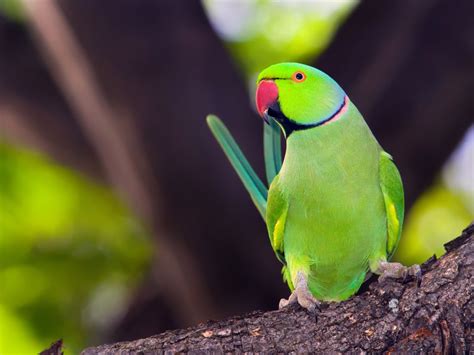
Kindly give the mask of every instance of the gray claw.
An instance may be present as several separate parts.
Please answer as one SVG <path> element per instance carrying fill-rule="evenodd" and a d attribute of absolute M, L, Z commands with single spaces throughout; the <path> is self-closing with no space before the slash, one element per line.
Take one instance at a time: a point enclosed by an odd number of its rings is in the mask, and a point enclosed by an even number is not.
<path fill-rule="evenodd" d="M 422 279 L 422 273 L 420 265 L 416 264 L 408 268 L 408 274 L 414 277 L 416 281 L 418 287 L 420 287 Z"/>
<path fill-rule="evenodd" d="M 378 281 L 381 282 L 385 281 L 387 278 L 404 279 L 408 276 L 412 276 L 416 279 L 418 287 L 421 282 L 421 277 L 422 275 L 420 266 L 416 264 L 409 267 L 407 267 L 399 263 L 383 261 L 380 261 L 376 273 L 380 275 Z"/>
<path fill-rule="evenodd" d="M 301 307 L 307 310 L 312 313 L 319 309 L 321 303 L 313 296 L 308 288 L 307 283 L 307 279 L 304 274 L 299 272 L 297 276 L 296 288 L 295 289 L 287 300 L 282 298 L 279 303 L 279 310 L 289 305 L 297 302 Z"/>

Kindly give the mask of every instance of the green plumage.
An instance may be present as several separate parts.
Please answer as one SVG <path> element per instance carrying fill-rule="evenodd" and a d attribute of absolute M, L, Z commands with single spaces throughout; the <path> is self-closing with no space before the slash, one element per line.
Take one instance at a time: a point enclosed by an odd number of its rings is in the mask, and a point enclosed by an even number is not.
<path fill-rule="evenodd" d="M 346 118 L 325 126 L 295 132 L 288 138 L 285 158 L 281 171 L 270 187 L 267 208 L 267 225 L 274 249 L 284 255 L 289 272 L 285 273 L 290 288 L 298 270 L 308 275 L 309 288 L 316 299 L 336 301 L 346 299 L 357 291 L 365 278 L 370 265 L 387 258 L 388 235 L 387 214 L 381 179 L 381 175 L 389 177 L 384 180 L 393 184 L 388 190 L 400 195 L 401 188 L 393 163 L 380 164 L 382 151 L 375 139 L 354 105 L 350 104 Z"/>
<path fill-rule="evenodd" d="M 287 137 L 285 157 L 281 168 L 275 177 L 279 164 L 279 133 L 267 127 L 265 150 L 268 177 L 275 176 L 270 186 L 265 217 L 271 244 L 278 259 L 284 264 L 283 275 L 291 290 L 295 284 L 298 273 L 303 273 L 307 279 L 309 290 L 317 300 L 342 301 L 357 292 L 369 271 L 376 271 L 379 262 L 388 260 L 393 253 L 400 237 L 404 212 L 403 189 L 400 175 L 390 156 L 382 150 L 360 113 L 344 92 L 330 77 L 316 69 L 296 63 L 283 63 L 267 68 L 259 77 L 259 81 L 270 80 L 278 87 L 278 102 L 281 112 L 273 114 Z M 300 82 L 291 78 L 298 72 L 304 73 L 304 79 Z M 251 195 L 260 189 L 248 189 Z"/>

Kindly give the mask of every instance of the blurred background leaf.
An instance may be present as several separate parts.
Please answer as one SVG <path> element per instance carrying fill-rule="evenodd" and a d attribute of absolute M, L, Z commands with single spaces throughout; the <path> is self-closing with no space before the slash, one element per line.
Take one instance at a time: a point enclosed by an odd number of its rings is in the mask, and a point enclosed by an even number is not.
<path fill-rule="evenodd" d="M 67 169 L 55 164 L 39 154 L 2 144 L 0 148 L 0 248 L 1 252 L 0 265 L 0 321 L 5 331 L 0 331 L 0 349 L 3 354 L 9 351 L 16 353 L 37 351 L 59 336 L 66 340 L 68 349 L 73 353 L 79 351 L 87 339 L 92 339 L 119 320 L 133 288 L 142 278 L 150 259 L 150 243 L 144 230 L 136 219 L 110 191 Z M 15 346 L 23 343 L 24 349 Z"/>
<path fill-rule="evenodd" d="M 0 14 L 14 21 L 21 22 L 25 21 L 25 17 L 23 9 L 20 1 L 18 0 L 0 0 Z"/>
<path fill-rule="evenodd" d="M 252 82 L 251 91 L 253 91 L 253 82 L 260 71 L 271 64 L 288 61 L 305 62 L 311 62 L 322 52 L 329 43 L 338 27 L 358 2 L 354 0 L 322 1 L 282 1 L 260 0 L 238 2 L 234 1 L 204 0 L 204 4 L 211 23 L 218 34 L 227 45 L 231 54 L 246 75 Z"/>
<path fill-rule="evenodd" d="M 458 147 L 444 166 L 440 175 L 433 185 L 418 198 L 406 219 L 403 236 L 393 259 L 408 265 L 423 262 L 433 255 L 440 257 L 445 251 L 443 246 L 465 226 L 469 225 L 474 218 L 474 128 L 472 125 Z"/>

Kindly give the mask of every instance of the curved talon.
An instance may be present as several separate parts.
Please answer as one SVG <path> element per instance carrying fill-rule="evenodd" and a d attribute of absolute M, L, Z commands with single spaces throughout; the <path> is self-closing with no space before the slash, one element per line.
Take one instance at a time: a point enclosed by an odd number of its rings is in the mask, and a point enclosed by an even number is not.
<path fill-rule="evenodd" d="M 279 310 L 287 306 L 297 302 L 302 308 L 306 309 L 310 312 L 313 312 L 319 309 L 320 303 L 311 293 L 307 285 L 307 279 L 305 275 L 299 272 L 297 275 L 296 287 L 288 299 L 281 299 L 279 303 Z"/>
<path fill-rule="evenodd" d="M 418 288 L 421 284 L 422 277 L 422 273 L 420 265 L 416 264 L 414 264 L 408 268 L 408 274 L 414 277 L 417 283 Z"/>
<path fill-rule="evenodd" d="M 418 287 L 420 284 L 422 275 L 420 265 L 416 264 L 409 267 L 403 265 L 399 263 L 394 262 L 380 261 L 377 268 L 378 269 L 374 272 L 380 275 L 378 281 L 379 282 L 384 282 L 387 278 L 402 279 L 406 279 L 407 276 L 412 276 L 416 279 Z"/>
<path fill-rule="evenodd" d="M 290 306 L 290 301 L 286 299 L 282 298 L 281 300 L 280 298 L 279 305 L 279 309 L 281 309 L 288 306 L 289 304 Z"/>

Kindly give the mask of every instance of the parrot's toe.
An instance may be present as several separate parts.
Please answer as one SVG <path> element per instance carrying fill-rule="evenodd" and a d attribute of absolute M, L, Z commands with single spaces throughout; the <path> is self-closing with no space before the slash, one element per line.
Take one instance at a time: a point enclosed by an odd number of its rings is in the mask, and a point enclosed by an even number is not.
<path fill-rule="evenodd" d="M 412 276 L 416 279 L 418 286 L 421 282 L 421 277 L 422 275 L 420 266 L 416 264 L 409 267 L 403 265 L 399 263 L 383 261 L 380 261 L 377 270 L 374 272 L 380 275 L 378 281 L 379 282 L 384 282 L 388 278 L 401 279 L 405 279 L 409 276 Z"/>
<path fill-rule="evenodd" d="M 314 312 L 319 309 L 320 303 L 312 294 L 308 288 L 307 283 L 307 278 L 302 273 L 298 273 L 296 287 L 288 299 L 281 299 L 279 303 L 279 310 L 289 305 L 297 302 L 302 308 L 306 309 L 310 312 Z"/>
<path fill-rule="evenodd" d="M 279 309 L 281 309 L 289 305 L 289 303 L 290 305 L 289 300 L 282 298 L 279 302 Z"/>
<path fill-rule="evenodd" d="M 315 299 L 309 291 L 308 289 L 304 290 L 300 289 L 297 298 L 298 303 L 302 308 L 306 309 L 310 312 L 314 312 L 319 309 L 320 303 L 317 299 Z"/>
<path fill-rule="evenodd" d="M 279 309 L 281 309 L 296 302 L 297 302 L 297 298 L 296 289 L 290 296 L 288 299 L 281 299 L 279 303 Z"/>
<path fill-rule="evenodd" d="M 408 268 L 408 274 L 414 277 L 417 283 L 418 287 L 421 285 L 422 275 L 422 273 L 420 265 L 416 264 Z"/>
<path fill-rule="evenodd" d="M 320 302 L 312 296 L 308 289 L 308 291 L 300 289 L 295 289 L 288 299 L 281 299 L 279 303 L 279 309 L 284 308 L 292 304 L 297 303 L 303 308 L 310 312 L 314 312 L 319 310 Z"/>

